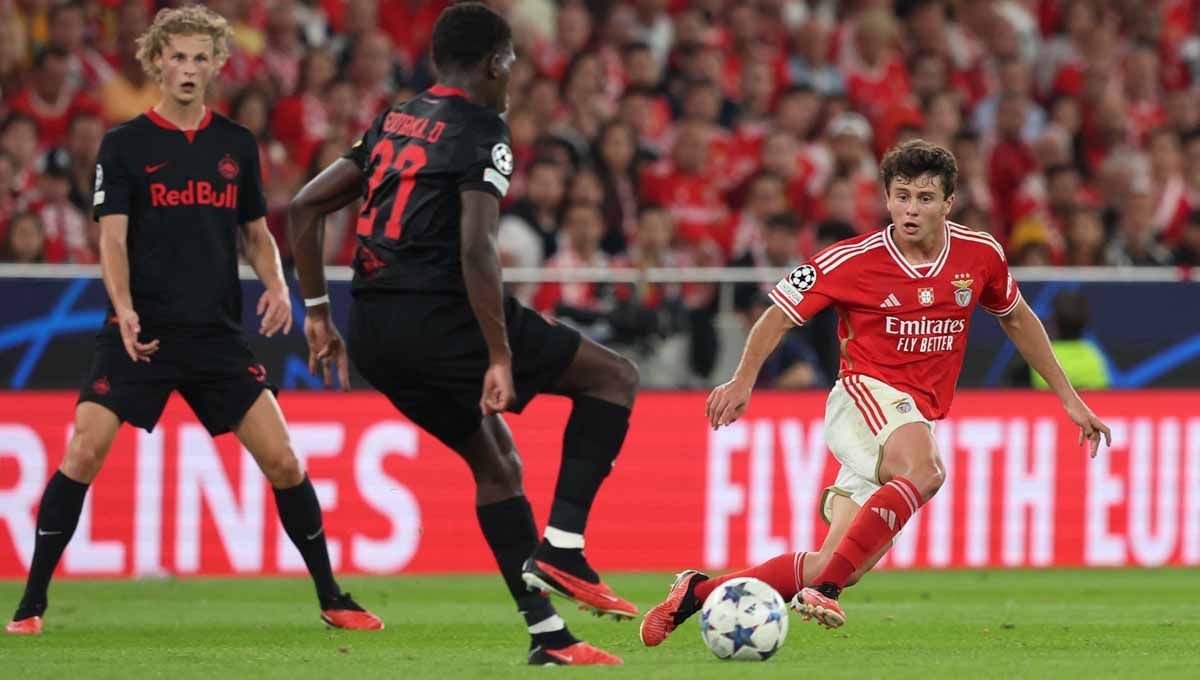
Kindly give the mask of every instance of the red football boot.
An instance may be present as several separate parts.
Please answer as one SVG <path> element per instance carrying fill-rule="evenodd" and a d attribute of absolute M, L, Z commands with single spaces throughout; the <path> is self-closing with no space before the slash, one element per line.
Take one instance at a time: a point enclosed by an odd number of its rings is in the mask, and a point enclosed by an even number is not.
<path fill-rule="evenodd" d="M 329 607 L 321 610 L 321 620 L 330 627 L 349 630 L 381 630 L 385 627 L 382 620 L 356 603 L 348 593 L 341 593 Z"/>
<path fill-rule="evenodd" d="M 553 548 L 544 540 L 532 556 L 523 564 L 523 581 L 532 589 L 550 592 L 574 601 L 585 611 L 590 611 L 598 616 L 608 615 L 618 620 L 627 620 L 637 617 L 638 611 L 636 606 L 616 595 L 612 589 L 602 582 L 583 557 L 582 550 Z"/>
<path fill-rule="evenodd" d="M 802 620 L 814 620 L 827 628 L 833 629 L 841 626 L 845 623 L 846 617 L 836 599 L 826 596 L 815 588 L 805 587 L 792 600 L 789 606 L 794 611 L 801 614 Z"/>
<path fill-rule="evenodd" d="M 24 619 L 11 621 L 6 625 L 5 633 L 16 635 L 41 635 L 43 627 L 43 620 L 41 616 L 33 616 Z"/>
<path fill-rule="evenodd" d="M 571 666 L 594 665 L 623 665 L 623 660 L 616 656 L 599 649 L 586 642 L 580 641 L 565 647 L 556 649 L 547 649 L 539 645 L 531 648 L 527 662 L 531 665 L 564 665 Z"/>
<path fill-rule="evenodd" d="M 640 638 L 644 645 L 652 647 L 661 644 L 675 628 L 701 608 L 702 603 L 694 594 L 695 585 L 709 577 L 697 570 L 686 570 L 679 574 L 673 583 L 665 600 L 647 612 L 640 626 Z"/>

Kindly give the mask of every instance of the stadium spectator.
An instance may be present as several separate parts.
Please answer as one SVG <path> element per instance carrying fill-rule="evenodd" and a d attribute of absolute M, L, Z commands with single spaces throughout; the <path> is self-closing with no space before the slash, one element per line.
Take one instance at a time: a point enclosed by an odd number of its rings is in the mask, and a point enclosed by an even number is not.
<path fill-rule="evenodd" d="M 1154 205 L 1152 228 L 1157 237 L 1168 243 L 1174 243 L 1177 239 L 1190 210 L 1183 171 L 1183 161 L 1179 138 L 1174 131 L 1160 126 L 1146 135 Z"/>
<path fill-rule="evenodd" d="M 639 41 L 645 43 L 649 48 L 657 63 L 661 65 L 666 63 L 667 57 L 675 38 L 675 29 L 673 21 L 667 13 L 668 0 L 635 0 L 636 16 L 635 32 Z"/>
<path fill-rule="evenodd" d="M 997 129 L 999 124 L 998 118 L 1001 101 L 1007 98 L 1020 102 L 1019 138 L 1029 144 L 1040 135 L 1046 123 L 1046 112 L 1033 101 L 1033 85 L 1029 65 L 1020 58 L 1014 57 L 1000 61 L 995 67 L 997 84 L 997 92 L 975 105 L 972 123 L 975 130 L 986 136 L 995 131 L 998 137 L 1003 137 L 1003 133 Z"/>
<path fill-rule="evenodd" d="M 527 195 L 507 208 L 499 223 L 501 238 L 517 244 L 528 244 L 536 250 L 517 257 L 522 261 L 533 263 L 529 266 L 537 266 L 555 254 L 558 248 L 559 219 L 566 191 L 566 180 L 564 168 L 559 164 L 543 158 L 534 161 L 528 170 L 529 179 Z M 533 239 L 514 235 L 504 236 L 508 231 L 528 233 Z"/>
<path fill-rule="evenodd" d="M 1200 211 L 1192 211 L 1182 227 L 1179 240 L 1173 252 L 1173 259 L 1175 264 L 1185 267 L 1195 267 L 1200 266 Z"/>
<path fill-rule="evenodd" d="M 780 212 L 771 215 L 754 226 L 759 235 L 751 246 L 729 265 L 736 267 L 769 267 L 779 269 L 799 264 L 798 245 L 801 226 L 795 215 L 789 212 Z M 744 315 L 749 314 L 752 307 L 760 302 L 759 298 L 768 294 L 775 282 L 742 282 L 733 287 L 734 309 Z M 752 324 L 758 316 L 750 315 L 743 320 Z"/>
<path fill-rule="evenodd" d="M 1064 264 L 1068 266 L 1083 267 L 1104 265 L 1106 256 L 1105 251 L 1106 244 L 1105 231 L 1101 216 L 1097 210 L 1086 207 L 1076 207 L 1069 215 L 1066 224 L 1065 239 L 1066 243 Z"/>
<path fill-rule="evenodd" d="M 1156 235 L 1153 230 L 1153 197 L 1148 187 L 1135 188 L 1122 207 L 1117 232 L 1110 242 L 1106 256 L 1109 264 L 1116 266 L 1153 266 L 1170 264 L 1170 252 L 1156 240 Z"/>
<path fill-rule="evenodd" d="M 95 92 L 113 76 L 113 68 L 100 52 L 86 42 L 88 29 L 85 15 L 87 3 L 77 0 L 62 0 L 50 4 L 48 15 L 48 44 L 60 46 L 67 54 L 65 88 L 69 92 Z"/>
<path fill-rule="evenodd" d="M 3 235 L 3 251 L 0 255 L 4 262 L 27 264 L 45 262 L 45 238 L 40 220 L 35 213 L 21 213 L 14 216 Z"/>
<path fill-rule="evenodd" d="M 275 213 L 281 218 L 271 221 L 281 229 L 284 223 L 281 216 L 297 187 L 298 176 L 297 165 L 292 162 L 284 145 L 273 137 L 270 126 L 271 117 L 269 92 L 255 87 L 246 87 L 238 93 L 230 102 L 230 118 L 248 128 L 258 140 L 260 165 L 267 200 L 268 214 Z M 281 244 L 286 244 L 287 240 L 282 231 L 275 236 Z"/>
<path fill-rule="evenodd" d="M 769 218 L 784 213 L 791 213 L 787 192 L 787 184 L 782 177 L 769 171 L 763 171 L 750 179 L 744 208 L 732 217 L 732 224 L 734 265 L 748 253 L 762 247 L 764 230 Z"/>
<path fill-rule="evenodd" d="M 832 153 L 832 175 L 846 177 L 850 185 L 854 203 L 854 224 L 860 233 L 882 227 L 882 211 L 879 198 L 880 188 L 874 157 L 871 151 L 872 132 L 868 121 L 862 116 L 853 112 L 845 112 L 831 119 L 826 131 Z"/>
<path fill-rule="evenodd" d="M 667 208 L 676 222 L 679 238 L 697 248 L 713 253 L 727 253 L 732 244 L 728 226 L 728 209 L 717 190 L 715 174 L 719 171 L 708 160 L 713 133 L 712 126 L 701 121 L 689 120 L 681 122 L 673 147 L 671 157 L 647 169 L 642 178 L 642 200 L 660 204 Z"/>
<path fill-rule="evenodd" d="M 341 140 L 354 133 L 347 130 L 332 130 L 326 101 L 328 92 L 336 74 L 336 65 L 332 54 L 327 48 L 314 48 L 306 53 L 299 66 L 299 74 L 294 93 L 279 100 L 272 113 L 271 130 L 276 139 L 284 144 L 292 161 L 303 167 L 307 166 L 315 150 L 324 140 L 338 132 Z"/>
<path fill-rule="evenodd" d="M 63 147 L 70 159 L 70 201 L 85 215 L 89 214 L 93 205 L 94 177 L 98 154 L 105 127 L 99 115 L 94 112 L 82 112 L 71 119 L 66 139 Z"/>
<path fill-rule="evenodd" d="M 390 105 L 393 93 L 401 84 L 400 70 L 392 55 L 392 43 L 387 34 L 378 30 L 370 30 L 350 47 L 351 58 L 346 70 L 355 88 L 357 123 L 358 130 L 368 127 L 378 112 Z"/>
<path fill-rule="evenodd" d="M 12 156 L 0 149 L 0 239 L 2 239 L 8 226 L 10 219 L 16 214 L 18 205 L 18 194 L 15 187 L 16 181 L 16 166 Z"/>
<path fill-rule="evenodd" d="M 295 93 L 299 85 L 306 48 L 301 37 L 295 0 L 274 0 L 267 5 L 265 28 L 265 43 L 263 51 L 264 74 L 271 84 L 276 97 L 284 97 Z"/>
<path fill-rule="evenodd" d="M 71 202 L 71 157 L 65 150 L 58 148 L 49 152 L 43 157 L 42 168 L 37 187 L 38 198 L 31 208 L 37 215 L 42 226 L 45 239 L 45 258 L 47 262 L 60 263 L 92 264 L 98 262 L 99 255 L 97 234 L 93 232 L 88 216 Z"/>
<path fill-rule="evenodd" d="M 602 206 L 606 229 L 601 248 L 607 253 L 613 255 L 625 252 L 627 243 L 635 236 L 638 220 L 639 170 L 636 133 L 632 127 L 618 119 L 612 119 L 597 132 L 595 145 L 592 155 L 596 161 L 596 169 L 602 183 L 604 195 Z"/>
<path fill-rule="evenodd" d="M 604 229 L 603 219 L 598 206 L 589 204 L 571 204 L 564 210 L 559 250 L 545 261 L 547 271 L 568 271 L 578 269 L 608 267 L 609 259 L 599 248 Z M 588 281 L 542 282 L 534 298 L 534 308 L 571 320 L 583 327 L 601 325 L 610 305 L 609 286 Z M 593 333 L 608 335 L 606 331 L 593 329 Z"/>
<path fill-rule="evenodd" d="M 40 50 L 35 58 L 31 84 L 14 95 L 9 102 L 10 110 L 32 117 L 37 123 L 39 149 L 46 150 L 61 143 L 65 137 L 70 119 L 80 111 L 98 111 L 98 104 L 87 94 L 73 88 L 68 79 L 70 75 L 71 55 L 65 48 L 55 45 L 51 45 Z"/>
<path fill-rule="evenodd" d="M 530 171 L 535 157 L 560 162 L 575 199 L 600 205 L 606 227 L 602 248 L 611 256 L 627 254 L 636 233 L 639 208 L 648 202 L 664 204 L 676 220 L 676 239 L 698 264 L 723 264 L 745 253 L 755 176 L 765 171 L 783 178 L 787 203 L 805 223 L 847 218 L 859 231 L 880 225 L 875 162 L 890 142 L 919 136 L 954 148 L 961 178 L 951 219 L 993 231 L 1017 261 L 1096 265 L 1097 247 L 1090 209 L 1102 210 L 1101 252 L 1115 262 L 1158 262 L 1169 249 L 1186 262 L 1185 232 L 1200 201 L 1200 45 L 1185 1 L 1160 10 L 1083 0 L 1055 3 L 953 3 L 946 0 L 883 2 L 690 3 L 642 0 L 610 4 L 566 1 L 497 3 L 515 21 L 521 56 L 513 67 L 510 115 L 516 166 L 503 208 L 508 217 L 534 189 Z M 210 107 L 250 121 L 261 142 L 268 194 L 279 205 L 304 171 L 350 145 L 382 107 L 431 83 L 426 27 L 447 2 L 409 3 L 381 0 L 252 3 L 212 0 L 237 29 L 230 60 L 209 93 Z M 160 95 L 136 61 L 136 36 L 147 26 L 155 4 L 138 0 L 0 3 L 0 141 L 17 194 L 0 197 L 0 209 L 12 215 L 39 201 L 38 155 L 60 147 L 71 157 L 72 203 L 87 211 L 95 113 L 109 126 L 143 113 Z M 1139 213 L 1133 193 L 1150 193 L 1150 241 L 1138 236 L 1126 213 Z M 329 257 L 346 259 L 345 242 L 338 242 Z M 539 263 L 554 246 L 525 259 Z"/>
<path fill-rule="evenodd" d="M 140 0 L 126 0 L 116 9 L 114 43 L 115 50 L 107 57 L 113 65 L 113 73 L 99 88 L 97 95 L 105 123 L 110 126 L 129 120 L 145 112 L 157 103 L 161 96 L 158 84 L 146 74 L 137 56 L 138 45 L 136 39 L 149 27 L 150 19 L 146 4 Z"/>
<path fill-rule="evenodd" d="M 1084 337 L 1090 322 L 1090 311 L 1086 297 L 1079 293 L 1064 291 L 1054 297 L 1052 325 L 1054 329 L 1053 349 L 1064 372 L 1077 389 L 1106 389 L 1112 385 L 1107 362 L 1101 349 L 1091 340 Z M 1029 370 L 1033 388 L 1047 390 L 1049 386 L 1038 372 Z"/>

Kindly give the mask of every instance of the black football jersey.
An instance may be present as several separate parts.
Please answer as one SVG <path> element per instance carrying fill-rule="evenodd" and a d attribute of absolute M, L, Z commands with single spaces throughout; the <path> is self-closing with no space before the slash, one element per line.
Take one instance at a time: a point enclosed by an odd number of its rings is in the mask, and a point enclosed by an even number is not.
<path fill-rule="evenodd" d="M 471 102 L 461 90 L 436 85 L 408 102 L 383 112 L 346 155 L 366 174 L 362 207 L 357 222 L 358 247 L 354 263 L 354 291 L 371 290 L 465 293 L 460 254 L 461 191 L 472 190 L 487 191 L 501 199 L 507 192 L 514 162 L 508 126 L 494 111 Z"/>
<path fill-rule="evenodd" d="M 96 169 L 93 218 L 123 213 L 129 217 L 127 241 L 132 302 L 146 334 L 177 332 L 192 334 L 240 332 L 242 296 L 238 274 L 237 236 L 240 225 L 266 215 L 257 143 L 251 131 L 221 115 L 208 111 L 197 130 L 182 131 L 152 110 L 110 130 L 102 140 Z"/>

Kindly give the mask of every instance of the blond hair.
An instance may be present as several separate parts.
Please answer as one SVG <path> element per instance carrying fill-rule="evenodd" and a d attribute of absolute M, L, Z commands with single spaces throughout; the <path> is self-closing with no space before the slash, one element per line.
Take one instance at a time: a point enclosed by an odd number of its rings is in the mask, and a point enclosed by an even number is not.
<path fill-rule="evenodd" d="M 198 35 L 210 37 L 213 42 L 214 72 L 219 72 L 229 55 L 229 41 L 233 32 L 227 20 L 219 14 L 201 5 L 189 5 L 177 8 L 160 10 L 149 28 L 137 40 L 138 49 L 136 55 L 144 70 L 156 82 L 162 74 L 154 61 L 161 56 L 170 38 L 179 35 Z"/>

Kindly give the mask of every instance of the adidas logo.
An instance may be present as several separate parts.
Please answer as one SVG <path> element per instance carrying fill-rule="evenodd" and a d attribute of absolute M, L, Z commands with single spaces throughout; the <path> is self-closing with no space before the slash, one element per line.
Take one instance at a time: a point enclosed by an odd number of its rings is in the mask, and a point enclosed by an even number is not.
<path fill-rule="evenodd" d="M 881 303 L 880 308 L 889 308 L 901 306 L 901 304 L 898 299 L 893 293 L 889 293 L 886 299 Z"/>
<path fill-rule="evenodd" d="M 888 524 L 889 530 L 895 530 L 896 520 L 896 515 L 894 511 L 886 508 L 875 507 L 871 509 L 877 514 Z"/>

